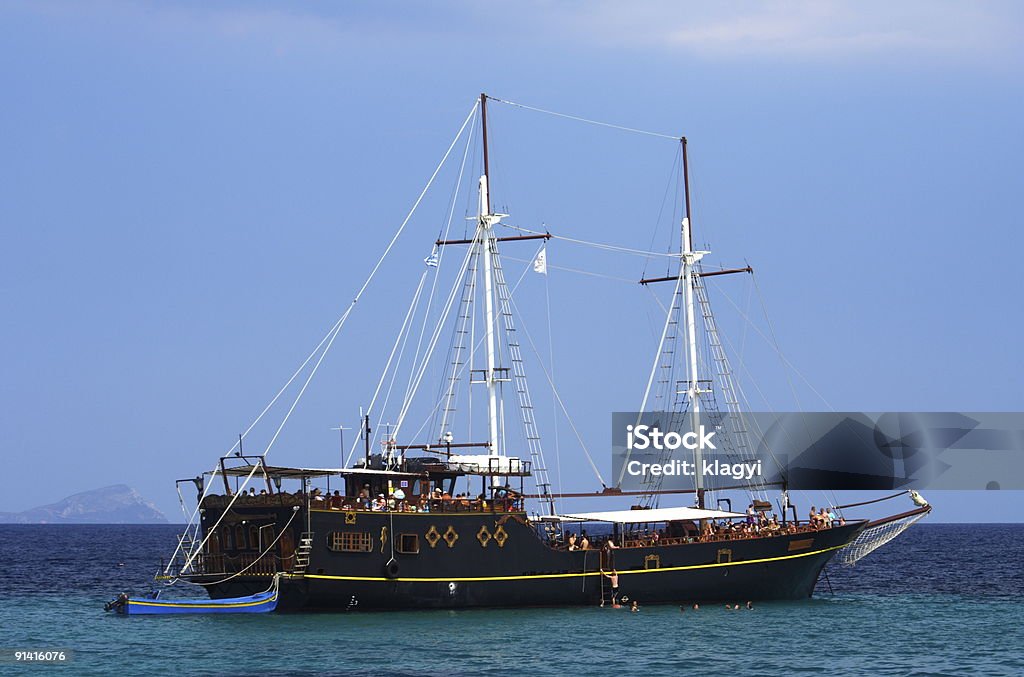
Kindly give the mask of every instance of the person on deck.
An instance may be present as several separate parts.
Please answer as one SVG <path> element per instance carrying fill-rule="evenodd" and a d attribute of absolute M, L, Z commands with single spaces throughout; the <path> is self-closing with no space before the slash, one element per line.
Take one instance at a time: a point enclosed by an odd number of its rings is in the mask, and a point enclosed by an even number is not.
<path fill-rule="evenodd" d="M 618 548 L 610 536 L 603 546 L 603 553 L 604 565 L 610 568 L 614 571 L 615 567 L 614 553 L 613 551 Z"/>

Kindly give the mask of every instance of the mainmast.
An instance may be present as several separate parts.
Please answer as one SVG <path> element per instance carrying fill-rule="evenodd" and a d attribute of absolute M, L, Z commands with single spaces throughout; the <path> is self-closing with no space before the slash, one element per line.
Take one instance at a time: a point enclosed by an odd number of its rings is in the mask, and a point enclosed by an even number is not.
<path fill-rule="evenodd" d="M 692 429 L 695 433 L 699 433 L 700 423 L 700 396 L 703 392 L 699 386 L 700 382 L 697 369 L 697 346 L 694 303 L 694 287 L 698 274 L 696 264 L 708 251 L 694 251 L 692 234 L 689 184 L 688 177 L 687 144 L 686 137 L 681 137 L 682 147 L 685 213 L 681 223 L 681 264 L 680 273 L 683 278 L 685 292 L 684 297 L 686 321 L 687 352 L 689 368 L 689 383 L 687 393 L 690 405 Z M 694 447 L 695 481 L 697 507 L 704 509 L 703 451 L 699 444 Z"/>

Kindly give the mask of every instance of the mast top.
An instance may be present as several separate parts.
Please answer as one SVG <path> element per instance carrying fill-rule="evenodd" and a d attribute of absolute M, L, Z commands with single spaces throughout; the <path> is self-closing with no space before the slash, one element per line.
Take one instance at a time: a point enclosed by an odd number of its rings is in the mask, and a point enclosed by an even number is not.
<path fill-rule="evenodd" d="M 487 116 L 487 103 L 488 97 L 485 93 L 481 93 L 480 96 L 483 156 L 483 172 L 488 185 L 488 190 L 485 191 L 486 209 L 485 213 L 490 214 L 491 212 L 489 183 L 490 185 L 489 168 L 489 156 L 488 139 Z"/>
<path fill-rule="evenodd" d="M 684 189 L 685 215 L 687 223 L 684 227 L 684 236 L 686 240 L 681 242 L 681 248 L 685 251 L 693 251 L 692 226 L 692 220 L 688 170 L 687 137 L 680 137 L 682 157 Z"/>

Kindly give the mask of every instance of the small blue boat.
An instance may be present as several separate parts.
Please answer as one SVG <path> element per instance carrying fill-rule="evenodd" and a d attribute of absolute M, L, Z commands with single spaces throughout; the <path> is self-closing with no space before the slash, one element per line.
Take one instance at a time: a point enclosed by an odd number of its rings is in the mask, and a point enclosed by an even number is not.
<path fill-rule="evenodd" d="M 183 600 L 162 600 L 155 598 L 134 599 L 123 593 L 105 606 L 105 610 L 125 615 L 207 614 L 226 613 L 267 613 L 275 610 L 278 599 L 278 587 L 275 580 L 274 585 L 267 591 L 244 597 L 217 599 Z"/>

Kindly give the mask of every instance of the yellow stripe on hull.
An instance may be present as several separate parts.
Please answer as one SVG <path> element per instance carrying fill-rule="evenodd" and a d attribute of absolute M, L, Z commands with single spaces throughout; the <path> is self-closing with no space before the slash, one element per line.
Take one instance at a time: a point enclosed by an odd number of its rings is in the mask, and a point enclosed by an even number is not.
<path fill-rule="evenodd" d="M 395 578 L 329 575 L 325 574 L 306 574 L 302 577 L 309 579 L 357 581 L 408 582 L 472 582 L 567 578 L 602 575 L 600 571 L 587 572 L 480 577 L 404 577 Z M 656 573 L 735 566 L 772 562 L 812 556 L 844 548 L 845 544 L 814 551 L 768 558 L 728 562 L 645 569 L 618 571 L 618 575 L 627 575 Z"/>

